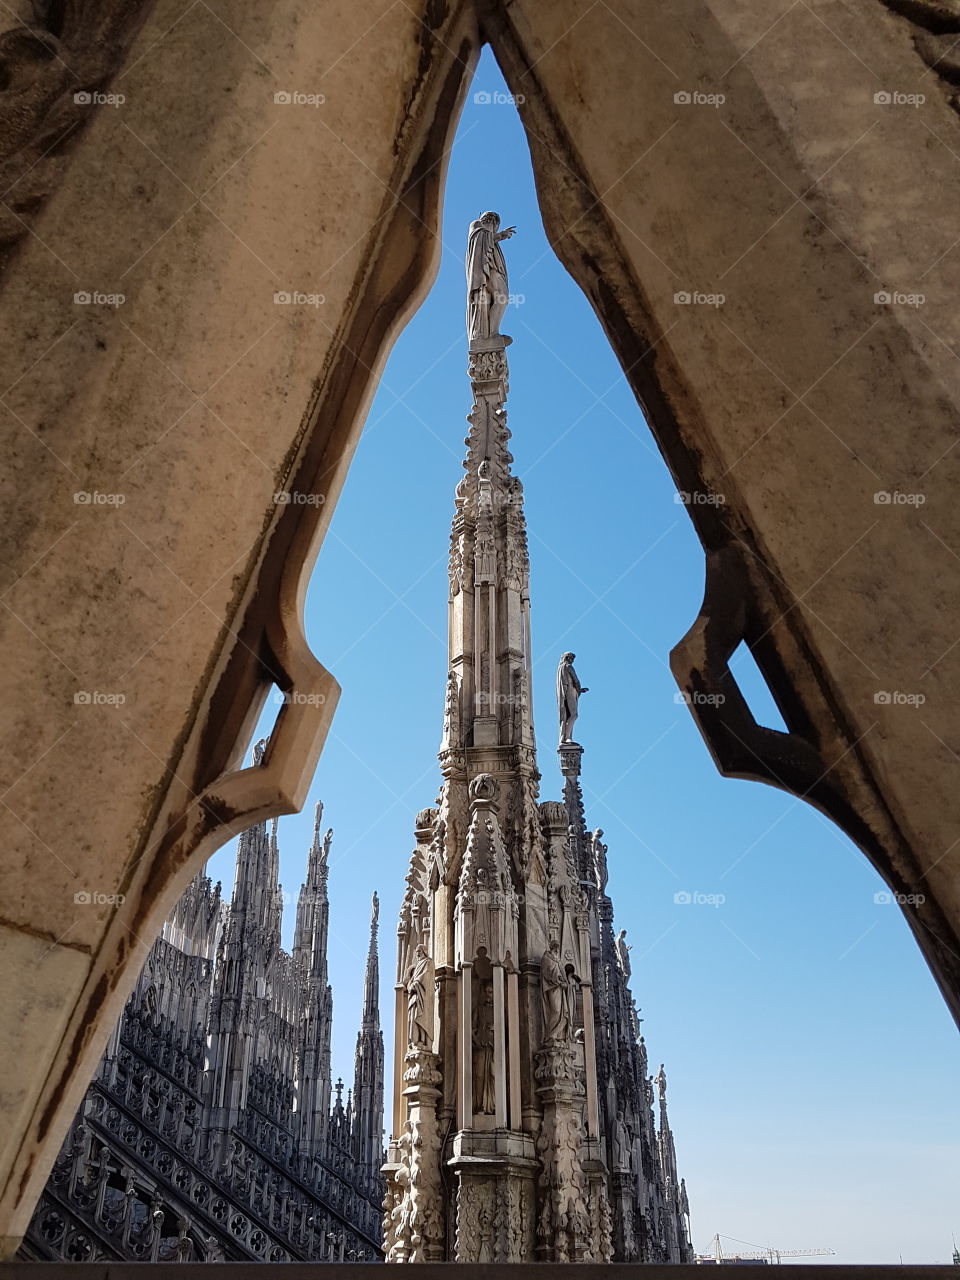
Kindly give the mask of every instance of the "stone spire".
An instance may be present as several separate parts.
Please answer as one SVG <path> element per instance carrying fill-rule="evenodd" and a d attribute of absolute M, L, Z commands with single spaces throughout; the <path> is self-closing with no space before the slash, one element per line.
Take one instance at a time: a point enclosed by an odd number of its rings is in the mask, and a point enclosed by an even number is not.
<path fill-rule="evenodd" d="M 302 965 L 306 973 L 325 983 L 327 975 L 327 949 L 329 925 L 329 906 L 328 891 L 329 855 L 333 832 L 329 828 L 322 840 L 320 834 L 323 811 L 322 802 L 316 804 L 313 839 L 308 854 L 306 877 L 299 891 L 293 951 L 293 955 Z"/>
<path fill-rule="evenodd" d="M 532 711 L 529 561 L 521 482 L 513 475 L 506 418 L 508 337 L 498 331 L 508 295 L 498 215 L 486 213 L 471 226 L 468 253 L 468 372 L 473 396 L 463 477 L 456 487 L 449 558 L 448 657 L 437 803 L 419 813 L 398 928 L 393 1117 L 386 1165 L 385 1250 L 389 1262 L 667 1261 L 661 1222 L 665 1202 L 636 1011 L 617 959 L 602 832 L 588 837 L 580 780 L 582 748 L 571 740 L 581 686 L 566 654 L 558 674 L 564 802 L 541 802 Z"/>
<path fill-rule="evenodd" d="M 364 1185 L 370 1188 L 383 1185 L 380 1169 L 383 1160 L 384 1048 L 379 1009 L 379 966 L 378 945 L 379 895 L 373 893 L 369 944 L 365 974 L 363 1015 L 356 1048 L 354 1087 L 352 1093 L 353 1108 L 351 1121 L 354 1153 L 360 1169 Z"/>
<path fill-rule="evenodd" d="M 299 1103 L 300 1136 L 306 1150 L 316 1155 L 324 1151 L 328 1134 L 331 1097 L 331 1048 L 333 1005 L 332 989 L 328 980 L 327 954 L 329 925 L 328 876 L 329 856 L 333 833 L 329 828 L 321 839 L 322 803 L 316 805 L 313 839 L 308 855 L 306 877 L 299 892 L 293 956 L 301 971 L 305 985 L 301 1034 L 301 1056 L 302 1066 Z"/>
<path fill-rule="evenodd" d="M 664 1249 L 667 1261 L 677 1263 L 693 1261 L 693 1256 L 689 1244 L 687 1216 L 689 1212 L 685 1183 L 678 1176 L 676 1150 L 667 1110 L 667 1079 L 662 1063 L 655 1081 L 659 1097 L 659 1119 L 658 1152 L 665 1208 L 664 1217 Z"/>
<path fill-rule="evenodd" d="M 378 947 L 379 913 L 380 906 L 378 893 L 374 892 L 372 897 L 369 945 L 365 971 L 363 1025 L 363 1029 L 370 1027 L 379 1027 L 379 958 Z"/>
<path fill-rule="evenodd" d="M 219 944 L 211 1008 L 210 1067 L 213 1083 L 206 1111 L 213 1147 L 220 1147 L 246 1105 L 251 1065 L 257 1057 L 260 1023 L 257 1010 L 267 997 L 268 978 L 280 943 L 282 900 L 280 890 L 276 819 L 268 832 L 265 822 L 244 830 L 238 839 L 233 890 Z M 265 740 L 254 747 L 254 762 L 260 764 L 265 750 Z"/>

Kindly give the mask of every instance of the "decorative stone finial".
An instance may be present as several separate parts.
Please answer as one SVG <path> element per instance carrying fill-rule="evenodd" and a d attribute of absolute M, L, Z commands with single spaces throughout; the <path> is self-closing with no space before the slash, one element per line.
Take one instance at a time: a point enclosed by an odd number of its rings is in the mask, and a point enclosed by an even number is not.
<path fill-rule="evenodd" d="M 500 787 L 496 779 L 491 774 L 483 773 L 474 778 L 469 784 L 469 797 L 473 807 L 490 807 L 496 804 L 499 795 Z"/>

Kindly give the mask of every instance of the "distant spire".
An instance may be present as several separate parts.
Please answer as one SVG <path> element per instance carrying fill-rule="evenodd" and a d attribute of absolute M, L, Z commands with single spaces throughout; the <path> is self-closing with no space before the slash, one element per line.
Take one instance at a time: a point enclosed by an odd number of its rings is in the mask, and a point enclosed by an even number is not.
<path fill-rule="evenodd" d="M 669 1122 L 667 1107 L 667 1081 L 664 1066 L 661 1063 L 655 1082 L 659 1096 L 660 1120 L 658 1138 L 659 1155 L 662 1172 L 668 1187 L 678 1185 L 677 1160 L 674 1139 Z"/>
<path fill-rule="evenodd" d="M 379 968 L 378 945 L 379 899 L 376 890 L 372 896 L 372 902 L 369 945 L 366 965 L 363 1021 L 365 1026 L 379 1025 Z"/>
<path fill-rule="evenodd" d="M 384 1053 L 379 1011 L 379 967 L 378 946 L 379 896 L 375 891 L 372 897 L 369 946 L 366 964 L 363 1015 L 356 1045 L 354 1085 L 348 1106 L 351 1150 L 360 1168 L 361 1176 L 372 1189 L 376 1185 L 383 1156 L 382 1138 L 383 1120 Z"/>
<path fill-rule="evenodd" d="M 265 821 L 243 831 L 238 839 L 234 884 L 231 902 L 231 913 L 236 921 L 256 926 L 279 937 L 281 925 L 282 899 L 279 882 L 279 855 L 277 839 L 277 820 L 273 819 L 269 835 Z M 263 743 L 258 743 L 256 750 L 261 750 Z"/>
<path fill-rule="evenodd" d="M 306 875 L 298 896 L 297 915 L 293 953 L 310 975 L 322 983 L 326 984 L 329 905 L 327 888 L 330 848 L 333 834 L 330 828 L 322 839 L 320 833 L 324 805 L 319 801 L 316 806 L 313 838 L 308 854 Z"/>

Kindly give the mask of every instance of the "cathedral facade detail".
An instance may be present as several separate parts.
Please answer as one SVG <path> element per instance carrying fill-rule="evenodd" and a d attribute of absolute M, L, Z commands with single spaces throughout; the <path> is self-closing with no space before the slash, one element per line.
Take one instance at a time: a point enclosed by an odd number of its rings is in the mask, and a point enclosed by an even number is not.
<path fill-rule="evenodd" d="M 228 906 L 203 872 L 192 881 L 153 947 L 59 1156 L 32 1219 L 19 1256 L 35 1260 L 242 1261 L 381 1261 L 384 1060 L 379 1017 L 378 900 L 374 897 L 353 1091 L 343 1101 L 342 1081 L 331 1081 L 332 992 L 327 975 L 329 830 L 321 837 L 322 806 L 318 805 L 306 876 L 299 894 L 292 954 L 280 948 L 282 906 L 276 824 L 252 827 L 239 838 L 234 889 Z"/>
<path fill-rule="evenodd" d="M 398 928 L 392 1129 L 385 1167 L 384 1245 L 388 1262 L 693 1262 L 686 1187 L 680 1178 L 667 1110 L 665 1069 L 652 1076 L 631 990 L 629 952 L 622 932 L 615 936 L 603 832 L 587 830 L 580 779 L 583 748 L 572 738 L 583 688 L 568 653 L 558 667 L 559 760 L 564 800 L 541 802 L 532 710 L 529 562 L 521 482 L 512 474 L 506 420 L 509 338 L 498 331 L 509 294 L 501 241 L 514 234 L 490 212 L 471 225 L 467 257 L 469 373 L 473 395 L 464 475 L 456 489 L 449 558 L 449 658 L 439 759 L 442 781 L 436 805 L 419 813 Z"/>

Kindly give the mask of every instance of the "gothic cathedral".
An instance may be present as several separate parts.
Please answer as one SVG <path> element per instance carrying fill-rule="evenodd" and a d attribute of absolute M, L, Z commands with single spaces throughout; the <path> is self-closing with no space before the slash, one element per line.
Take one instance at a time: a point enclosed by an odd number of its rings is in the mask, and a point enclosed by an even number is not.
<path fill-rule="evenodd" d="M 229 907 L 203 872 L 193 880 L 152 949 L 33 1215 L 20 1255 L 30 1260 L 241 1261 L 376 1261 L 381 1259 L 383 1043 L 379 1020 L 378 901 L 374 896 L 361 1027 L 357 1039 L 354 1088 L 344 1105 L 341 1080 L 331 1087 L 332 994 L 327 975 L 329 829 L 321 838 L 322 806 L 317 806 L 314 837 L 298 902 L 292 955 L 280 948 L 282 906 L 276 824 L 250 828 L 239 837 L 234 888 Z"/>

